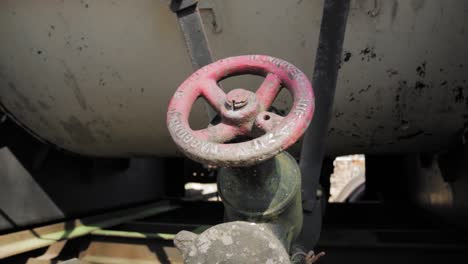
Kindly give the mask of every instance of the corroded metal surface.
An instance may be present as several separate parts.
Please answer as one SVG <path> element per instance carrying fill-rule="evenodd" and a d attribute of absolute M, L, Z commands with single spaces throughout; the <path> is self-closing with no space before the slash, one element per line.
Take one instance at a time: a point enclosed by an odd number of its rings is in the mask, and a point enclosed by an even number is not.
<path fill-rule="evenodd" d="M 312 119 L 314 107 L 314 97 L 311 85 L 305 74 L 289 63 L 280 59 L 261 55 L 247 55 L 223 59 L 202 68 L 193 74 L 179 86 L 169 104 L 167 118 L 167 126 L 172 137 L 181 151 L 194 160 L 208 164 L 220 166 L 248 166 L 272 157 L 281 151 L 288 148 L 300 138 Z M 218 112 L 221 119 L 220 123 L 201 130 L 191 130 L 188 121 L 192 106 L 196 99 L 201 96 Z M 218 82 L 229 77 L 244 74 L 264 75 L 265 79 L 255 94 L 249 91 L 241 89 L 234 90 L 227 94 L 218 86 Z M 267 111 L 278 94 L 283 85 L 293 96 L 293 108 L 287 116 L 283 117 Z M 256 138 L 250 141 L 228 144 L 223 144 L 238 137 Z"/>
<path fill-rule="evenodd" d="M 282 242 L 284 248 L 289 251 L 293 242 L 298 237 L 303 225 L 301 194 L 301 177 L 299 167 L 294 158 L 286 152 L 281 152 L 273 158 L 251 167 L 243 168 L 221 168 L 218 174 L 218 190 L 223 202 L 225 209 L 225 221 L 246 221 L 260 223 L 268 223 L 269 227 L 274 233 L 277 238 Z"/>
<path fill-rule="evenodd" d="M 232 222 L 215 226 L 207 230 L 198 236 L 188 231 L 182 231 L 177 234 L 174 242 L 177 247 L 182 252 L 185 264 L 210 263 L 219 263 L 234 264 L 243 263 L 247 264 L 251 263 L 280 264 L 290 264 L 289 255 L 283 248 L 281 243 L 266 226 L 247 222 Z"/>

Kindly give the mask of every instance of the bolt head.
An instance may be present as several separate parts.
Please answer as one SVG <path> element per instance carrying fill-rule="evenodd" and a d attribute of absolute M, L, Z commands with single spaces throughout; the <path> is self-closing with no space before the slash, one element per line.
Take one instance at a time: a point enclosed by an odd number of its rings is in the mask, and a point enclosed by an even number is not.
<path fill-rule="evenodd" d="M 227 104 L 230 108 L 230 110 L 237 110 L 241 108 L 242 108 L 248 104 L 249 98 L 251 94 L 251 92 L 247 90 L 243 89 L 234 89 L 227 94 L 226 98 L 226 102 Z"/>

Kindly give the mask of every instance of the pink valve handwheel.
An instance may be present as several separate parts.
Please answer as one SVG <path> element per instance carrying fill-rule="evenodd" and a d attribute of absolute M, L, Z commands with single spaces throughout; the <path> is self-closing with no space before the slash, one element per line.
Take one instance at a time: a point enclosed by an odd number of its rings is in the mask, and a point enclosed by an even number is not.
<path fill-rule="evenodd" d="M 200 69 L 194 73 L 180 85 L 170 102 L 167 115 L 167 123 L 170 134 L 181 151 L 189 157 L 201 163 L 223 167 L 250 166 L 270 158 L 289 147 L 299 139 L 305 131 L 312 119 L 314 108 L 314 95 L 310 82 L 303 72 L 291 64 L 283 60 L 263 55 L 245 55 L 219 60 Z M 191 130 L 188 120 L 192 106 L 200 95 L 217 111 L 221 121 L 202 130 Z M 243 74 L 252 74 L 266 77 L 263 82 L 255 93 L 242 89 L 234 89 L 227 94 L 219 87 L 218 82 L 229 77 Z M 283 86 L 288 89 L 293 98 L 293 105 L 288 115 L 284 117 L 267 111 Z M 233 143 L 236 138 L 246 138 L 250 140 L 237 143 Z"/>

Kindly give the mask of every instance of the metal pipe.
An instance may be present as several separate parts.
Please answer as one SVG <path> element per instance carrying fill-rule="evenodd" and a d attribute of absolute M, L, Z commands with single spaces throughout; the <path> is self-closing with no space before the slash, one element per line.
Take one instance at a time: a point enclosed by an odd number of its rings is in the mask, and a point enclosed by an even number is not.
<path fill-rule="evenodd" d="M 268 224 L 269 228 L 272 232 L 282 243 L 287 252 L 298 237 L 302 228 L 303 222 L 301 203 L 300 172 L 299 167 L 296 161 L 291 155 L 286 152 L 282 152 L 268 160 L 250 167 L 228 167 L 220 169 L 217 180 L 218 190 L 225 209 L 225 222 L 238 221 L 243 221 Z"/>
<path fill-rule="evenodd" d="M 339 67 L 346 28 L 348 14 L 350 4 L 350 0 L 325 0 L 319 38 L 318 48 L 316 53 L 315 68 L 313 78 L 313 86 L 316 96 L 316 102 L 314 118 L 311 125 L 304 136 L 300 161 L 300 166 L 302 175 L 303 199 L 303 209 L 306 214 L 312 214 L 315 224 L 304 226 L 313 227 L 314 230 L 303 230 L 303 235 L 307 235 L 308 241 L 317 241 L 318 239 L 321 227 L 321 209 L 316 194 L 319 183 L 319 179 L 325 150 L 325 140 L 331 116 Z"/>

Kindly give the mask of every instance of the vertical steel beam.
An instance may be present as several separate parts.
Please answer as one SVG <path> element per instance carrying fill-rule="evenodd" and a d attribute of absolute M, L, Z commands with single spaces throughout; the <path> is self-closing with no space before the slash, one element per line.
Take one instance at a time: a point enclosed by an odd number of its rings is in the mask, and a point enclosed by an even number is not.
<path fill-rule="evenodd" d="M 170 7 L 172 11 L 176 13 L 181 30 L 183 34 L 187 49 L 189 53 L 192 65 L 194 71 L 204 66 L 213 62 L 211 53 L 201 17 L 197 7 L 198 1 L 190 0 L 173 0 Z"/>
<path fill-rule="evenodd" d="M 346 27 L 350 3 L 350 0 L 325 0 L 319 38 L 319 42 L 316 55 L 314 75 L 313 76 L 313 86 L 316 96 L 316 105 L 314 117 L 311 125 L 304 136 L 300 164 L 302 176 L 303 198 L 303 204 L 304 212 L 310 215 L 316 224 L 304 226 L 313 227 L 314 230 L 303 230 L 303 234 L 307 236 L 307 240 L 312 241 L 317 241 L 321 227 L 321 207 L 316 195 L 319 183 L 319 179 L 325 150 L 325 140 L 331 116 L 334 98 Z"/>
<path fill-rule="evenodd" d="M 199 2 L 196 0 L 172 0 L 170 4 L 171 10 L 176 14 L 185 42 L 190 58 L 193 70 L 195 71 L 213 62 L 212 54 L 208 42 L 201 17 L 197 6 Z M 210 121 L 214 118 L 216 114 L 212 108 L 207 104 L 205 104 L 208 116 Z"/>

